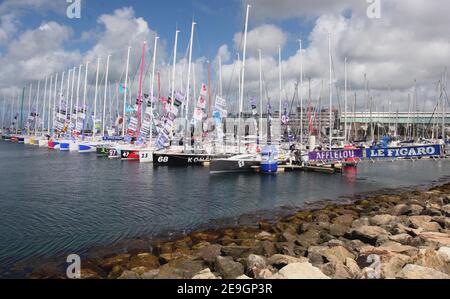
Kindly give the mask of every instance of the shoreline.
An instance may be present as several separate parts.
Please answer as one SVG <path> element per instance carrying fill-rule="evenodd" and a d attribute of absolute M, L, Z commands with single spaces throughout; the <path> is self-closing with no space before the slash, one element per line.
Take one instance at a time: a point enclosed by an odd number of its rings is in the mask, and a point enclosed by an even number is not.
<path fill-rule="evenodd" d="M 365 278 L 373 271 L 366 259 L 372 254 L 378 254 L 381 263 L 380 278 L 410 278 L 418 272 L 450 278 L 450 263 L 447 254 L 450 249 L 450 182 L 444 178 L 427 187 L 419 186 L 413 191 L 380 190 L 374 194 L 357 195 L 351 198 L 343 198 L 336 201 L 323 200 L 306 209 L 295 208 L 289 215 L 269 220 L 260 220 L 257 225 L 246 225 L 238 224 L 232 227 L 214 229 L 196 230 L 187 234 L 155 239 L 136 238 L 122 241 L 125 246 L 120 253 L 111 251 L 112 245 L 94 248 L 95 255 L 82 260 L 81 279 L 104 279 L 205 278 L 293 278 L 300 278 L 304 275 L 317 275 L 324 278 Z M 30 278 L 67 278 L 61 268 L 40 267 L 26 276 Z M 138 242 L 136 248 L 126 250 L 127 242 Z"/>

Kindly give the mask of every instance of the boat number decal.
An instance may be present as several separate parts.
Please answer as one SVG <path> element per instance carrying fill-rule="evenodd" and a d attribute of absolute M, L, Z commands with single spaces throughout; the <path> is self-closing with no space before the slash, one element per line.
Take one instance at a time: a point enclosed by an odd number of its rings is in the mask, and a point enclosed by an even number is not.
<path fill-rule="evenodd" d="M 124 158 L 128 158 L 128 157 L 130 153 L 126 151 L 123 151 L 122 155 Z"/>
<path fill-rule="evenodd" d="M 162 156 L 158 158 L 158 163 L 168 163 L 169 157 L 165 156 Z"/>
<path fill-rule="evenodd" d="M 149 158 L 149 154 L 147 153 L 142 153 L 141 155 L 141 159 L 145 159 Z"/>
<path fill-rule="evenodd" d="M 238 164 L 239 168 L 243 168 L 245 166 L 245 162 L 243 161 L 238 161 Z"/>

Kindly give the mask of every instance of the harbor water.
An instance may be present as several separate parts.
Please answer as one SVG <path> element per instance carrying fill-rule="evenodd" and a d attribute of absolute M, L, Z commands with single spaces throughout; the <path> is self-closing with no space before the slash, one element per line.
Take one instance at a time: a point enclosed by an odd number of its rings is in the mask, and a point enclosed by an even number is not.
<path fill-rule="evenodd" d="M 93 154 L 83 155 L 76 153 L 53 151 L 32 146 L 0 142 L 0 277 L 11 275 L 12 268 L 16 263 L 30 258 L 43 259 L 59 254 L 82 253 L 95 246 L 108 246 L 129 238 L 144 236 L 156 236 L 166 232 L 187 232 L 216 221 L 264 211 L 268 213 L 284 207 L 305 207 L 309 203 L 321 201 L 327 199 L 332 200 L 389 189 L 427 186 L 437 181 L 450 179 L 450 161 L 404 161 L 361 164 L 357 170 L 335 175 L 297 172 L 274 175 L 248 174 L 226 174 L 210 175 L 208 168 L 199 167 L 181 168 L 156 168 L 152 165 L 98 158 Z"/>

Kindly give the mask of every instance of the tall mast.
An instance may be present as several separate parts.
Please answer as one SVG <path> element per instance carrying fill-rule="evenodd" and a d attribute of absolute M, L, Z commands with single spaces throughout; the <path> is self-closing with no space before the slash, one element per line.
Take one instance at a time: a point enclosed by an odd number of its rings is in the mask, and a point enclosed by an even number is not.
<path fill-rule="evenodd" d="M 170 111 L 174 111 L 173 110 L 175 99 L 174 100 L 175 95 L 175 84 L 176 64 L 177 54 L 178 36 L 180 32 L 177 28 L 175 35 L 174 49 L 173 58 L 172 74 L 171 87 L 171 107 Z"/>
<path fill-rule="evenodd" d="M 345 121 L 344 127 L 345 143 L 346 145 L 348 142 L 348 136 L 347 131 L 348 133 L 347 122 L 347 115 L 348 111 L 347 110 L 348 100 L 347 96 L 348 96 L 347 92 L 348 88 L 348 76 L 347 61 L 347 57 L 345 57 L 345 92 L 344 99 Z"/>
<path fill-rule="evenodd" d="M 66 106 L 65 113 L 66 119 L 67 121 L 68 111 L 71 108 L 67 107 L 69 106 L 69 99 L 70 83 L 70 75 L 72 70 L 70 69 L 69 68 L 67 80 L 66 97 Z"/>
<path fill-rule="evenodd" d="M 244 37 L 244 43 L 243 54 L 241 83 L 240 92 L 239 114 L 238 125 L 238 150 L 240 154 L 241 152 L 241 126 L 243 109 L 244 95 L 245 72 L 246 54 L 248 26 L 249 16 L 251 5 L 247 5 L 245 24 Z"/>
<path fill-rule="evenodd" d="M 50 133 L 50 128 L 51 128 L 53 129 L 54 125 L 54 121 L 56 113 L 56 106 L 57 92 L 58 78 L 58 74 L 55 75 L 54 90 L 53 102 L 52 109 L 51 126 L 52 127 L 49 126 L 49 135 Z"/>
<path fill-rule="evenodd" d="M 331 33 L 328 34 L 329 44 L 329 93 L 329 141 L 330 151 L 332 147 L 332 142 L 333 128 L 334 128 L 332 120 L 332 95 L 333 97 L 332 90 L 332 55 L 331 50 L 332 52 L 331 41 Z"/>
<path fill-rule="evenodd" d="M 141 126 L 141 107 L 142 89 L 143 73 L 144 69 L 145 57 L 145 51 L 147 42 L 145 41 L 144 40 L 143 44 L 141 56 L 140 73 L 139 85 L 138 92 L 138 105 L 137 118 L 138 122 L 137 133 L 137 139 L 139 138 Z"/>
<path fill-rule="evenodd" d="M 263 124 L 262 126 L 263 116 L 263 94 L 262 75 L 262 53 L 261 49 L 258 49 L 259 59 L 259 88 L 260 108 L 259 127 L 258 133 L 259 131 L 259 141 L 261 144 L 262 136 L 262 132 Z"/>
<path fill-rule="evenodd" d="M 94 102 L 94 106 L 93 125 L 93 138 L 97 137 L 96 136 L 96 125 L 97 107 L 98 88 L 99 72 L 101 57 L 98 57 L 97 62 L 96 80 L 95 89 Z"/>
<path fill-rule="evenodd" d="M 75 112 L 75 130 L 77 130 L 78 124 L 78 115 L 79 109 L 80 91 L 80 85 L 81 75 L 82 65 L 80 65 L 79 68 L 78 76 L 77 81 L 76 99 Z"/>
<path fill-rule="evenodd" d="M 106 70 L 105 77 L 104 96 L 103 103 L 102 124 L 102 136 L 106 135 L 105 134 L 106 122 L 106 103 L 107 93 L 108 83 L 109 67 L 110 59 L 111 55 L 108 55 L 107 58 Z"/>
<path fill-rule="evenodd" d="M 122 129 L 122 137 L 126 136 L 125 135 L 125 131 L 126 115 L 126 109 L 127 95 L 128 91 L 127 90 L 128 86 L 128 82 L 129 64 L 131 47 L 128 47 L 127 52 L 126 72 L 125 73 L 124 91 L 123 106 L 123 110 Z"/>
<path fill-rule="evenodd" d="M 219 94 L 221 98 L 222 96 L 223 89 L 222 82 L 222 60 L 220 56 L 219 57 Z"/>
<path fill-rule="evenodd" d="M 193 20 L 191 27 L 190 43 L 189 48 L 188 72 L 187 79 L 186 95 L 185 116 L 185 132 L 184 147 L 184 151 L 186 151 L 188 136 L 188 132 L 190 132 L 190 125 L 188 128 L 188 114 L 189 110 L 190 90 L 190 83 L 191 69 L 192 59 L 193 43 L 193 39 L 195 27 L 196 24 Z"/>
<path fill-rule="evenodd" d="M 281 127 L 282 121 L 282 74 L 281 55 L 281 46 L 278 46 L 278 59 L 279 77 L 279 109 L 280 125 Z M 280 139 L 280 144 L 281 142 L 281 137 Z"/>
<path fill-rule="evenodd" d="M 444 96 L 442 95 L 441 103 L 443 104 L 441 106 L 442 110 L 442 137 L 444 141 L 446 138 L 445 120 L 445 105 Z M 442 83 L 441 88 L 445 91 L 446 91 L 445 89 L 447 81 L 447 68 L 445 68 L 445 72 L 443 80 L 443 85 Z"/>
<path fill-rule="evenodd" d="M 48 93 L 47 106 L 44 105 L 43 117 L 42 136 L 44 135 L 45 123 L 45 112 L 47 108 L 48 116 L 47 114 L 48 119 L 47 124 L 47 131 L 49 130 L 50 124 L 50 110 L 52 94 L 53 78 L 53 74 L 50 78 L 49 92 Z"/>
<path fill-rule="evenodd" d="M 29 92 L 28 107 L 28 112 L 27 119 L 28 121 L 30 114 L 31 116 L 31 100 L 32 94 L 31 96 L 32 88 L 32 84 L 30 84 Z M 27 121 L 28 125 L 27 132 L 29 136 L 30 134 L 30 123 L 31 122 Z"/>
<path fill-rule="evenodd" d="M 41 135 L 42 135 L 44 130 L 45 124 L 45 113 L 46 103 L 47 93 L 48 81 L 48 77 L 46 77 L 45 80 L 44 98 L 42 113 L 42 118 Z"/>
<path fill-rule="evenodd" d="M 87 87 L 87 79 L 88 75 L 89 61 L 87 61 L 86 64 L 84 83 L 83 102 L 82 110 L 84 115 L 83 125 L 83 129 L 81 133 L 82 133 L 84 139 L 84 132 L 85 124 L 87 120 L 87 110 L 86 105 Z"/>
<path fill-rule="evenodd" d="M 212 116 L 212 107 L 211 90 L 211 64 L 212 63 L 208 62 L 208 100 L 208 118 L 211 118 Z M 195 74 L 194 77 L 195 79 Z"/>
<path fill-rule="evenodd" d="M 299 40 L 300 46 L 300 93 L 300 133 L 300 145 L 303 146 L 303 131 L 304 133 L 303 126 L 303 56 L 302 41 L 301 39 Z"/>
<path fill-rule="evenodd" d="M 4 125 L 5 116 L 6 104 L 6 99 L 4 94 L 3 97 L 3 102 L 2 117 L 2 125 L 1 130 L 2 128 L 2 132 L 4 135 L 4 130 L 5 126 Z"/>
<path fill-rule="evenodd" d="M 73 68 L 71 88 L 70 105 L 70 119 L 69 117 L 70 122 L 71 122 L 73 115 L 73 99 L 74 93 L 75 77 L 76 67 Z"/>
<path fill-rule="evenodd" d="M 34 135 L 37 136 L 37 132 L 38 116 L 39 106 L 40 88 L 40 79 L 38 82 L 38 86 L 36 99 L 35 114 L 35 122 Z"/>
<path fill-rule="evenodd" d="M 150 139 L 149 143 L 151 147 L 152 142 L 153 116 L 153 109 L 154 89 L 155 78 L 156 60 L 157 48 L 159 37 L 155 35 L 154 46 L 153 54 L 152 69 L 151 83 L 150 92 L 150 101 L 151 107 L 150 105 L 151 112 L 151 116 L 150 135 Z"/>

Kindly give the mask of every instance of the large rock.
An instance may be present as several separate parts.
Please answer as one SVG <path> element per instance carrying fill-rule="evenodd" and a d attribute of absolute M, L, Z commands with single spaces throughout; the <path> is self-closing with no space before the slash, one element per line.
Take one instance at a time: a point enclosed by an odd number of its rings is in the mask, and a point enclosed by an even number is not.
<path fill-rule="evenodd" d="M 351 226 L 353 222 L 356 217 L 354 215 L 350 214 L 344 214 L 346 215 L 341 215 L 333 219 L 332 222 L 334 224 L 338 224 L 346 226 Z"/>
<path fill-rule="evenodd" d="M 415 204 L 408 205 L 404 204 L 398 204 L 391 209 L 391 214 L 396 216 L 407 215 L 420 215 L 424 208 L 422 206 Z"/>
<path fill-rule="evenodd" d="M 433 269 L 417 265 L 407 264 L 396 276 L 396 278 L 403 279 L 450 279 L 450 276 L 446 274 Z"/>
<path fill-rule="evenodd" d="M 244 266 L 240 263 L 232 261 L 234 260 L 230 257 L 226 257 L 218 256 L 216 259 L 216 270 L 221 274 L 224 279 L 234 279 L 244 274 Z"/>
<path fill-rule="evenodd" d="M 400 244 L 404 245 L 408 245 L 412 241 L 412 237 L 408 234 L 404 233 L 400 234 L 394 235 L 393 236 L 389 236 L 389 240 L 400 243 Z"/>
<path fill-rule="evenodd" d="M 421 240 L 422 238 L 422 240 L 430 245 L 434 245 L 438 247 L 445 246 L 450 246 L 450 236 L 449 234 L 434 232 L 423 232 L 418 235 Z"/>
<path fill-rule="evenodd" d="M 247 268 L 251 271 L 253 271 L 257 269 L 262 269 L 266 267 L 267 265 L 266 259 L 264 257 L 257 255 L 251 254 L 247 257 L 246 262 Z"/>
<path fill-rule="evenodd" d="M 252 253 L 252 248 L 247 246 L 236 246 L 232 245 L 230 246 L 226 246 L 222 247 L 221 251 L 223 255 L 228 256 L 235 258 L 244 258 L 248 257 L 248 255 Z"/>
<path fill-rule="evenodd" d="M 276 274 L 272 276 L 272 279 L 329 279 L 329 277 L 323 274 L 321 270 L 313 266 L 309 263 L 294 263 L 288 265 L 283 268 Z"/>
<path fill-rule="evenodd" d="M 334 279 L 353 279 L 357 277 L 354 277 L 351 271 L 347 266 L 340 262 L 333 261 L 323 265 L 320 268 L 321 270 L 325 275 Z"/>
<path fill-rule="evenodd" d="M 144 267 L 148 270 L 156 269 L 160 266 L 159 262 L 159 258 L 149 253 L 142 253 L 135 256 L 131 257 L 127 265 L 127 268 L 131 269 L 140 267 Z"/>
<path fill-rule="evenodd" d="M 409 217 L 409 223 L 410 221 L 412 227 L 416 229 L 421 229 L 422 231 L 429 232 L 437 232 L 441 229 L 440 225 L 436 222 L 431 222 L 432 218 L 431 216 L 413 216 Z"/>
<path fill-rule="evenodd" d="M 352 222 L 351 227 L 356 228 L 364 226 L 368 226 L 370 225 L 370 221 L 368 217 L 362 217 L 357 219 Z"/>
<path fill-rule="evenodd" d="M 446 263 L 450 263 L 450 247 L 441 247 L 438 251 L 438 253 L 443 259 Z"/>
<path fill-rule="evenodd" d="M 351 229 L 346 235 L 347 238 L 352 239 L 357 239 L 369 244 L 375 245 L 377 240 L 380 236 L 385 236 L 390 234 L 387 231 L 380 227 L 374 226 L 362 226 L 362 227 Z"/>
<path fill-rule="evenodd" d="M 443 211 L 446 217 L 450 217 L 450 205 L 448 204 L 446 205 L 441 207 L 442 213 Z"/>
<path fill-rule="evenodd" d="M 115 266 L 127 266 L 125 265 L 129 262 L 130 256 L 130 254 L 121 254 L 111 257 L 107 258 L 103 260 L 99 263 L 99 266 L 103 269 L 108 271 L 112 270 Z"/>
<path fill-rule="evenodd" d="M 354 259 L 355 259 L 355 255 L 353 254 L 345 248 L 341 246 L 334 246 L 336 247 L 327 248 L 318 252 L 329 262 L 335 262 L 344 263 L 347 258 Z"/>
<path fill-rule="evenodd" d="M 441 272 L 448 274 L 450 274 L 450 265 L 437 251 L 430 249 L 422 249 L 419 253 L 414 259 L 414 264 L 425 267 L 434 269 Z"/>
<path fill-rule="evenodd" d="M 356 261 L 350 258 L 346 258 L 345 263 L 344 263 L 347 267 L 350 272 L 352 276 L 352 278 L 356 279 L 360 277 L 361 273 L 361 270 Z"/>
<path fill-rule="evenodd" d="M 413 256 L 417 254 L 418 253 L 418 249 L 414 247 L 406 245 L 403 245 L 399 243 L 391 241 L 384 243 L 378 248 L 383 249 L 384 249 L 390 252 L 404 254 L 409 256 Z"/>
<path fill-rule="evenodd" d="M 314 229 L 311 229 L 301 234 L 297 237 L 295 242 L 299 245 L 306 248 L 310 246 L 319 244 L 320 240 L 320 232 Z"/>
<path fill-rule="evenodd" d="M 371 218 L 370 219 L 370 224 L 374 226 L 377 226 L 388 225 L 392 223 L 395 223 L 399 221 L 399 217 L 386 214 L 382 214 L 384 215 L 377 215 Z"/>
<path fill-rule="evenodd" d="M 222 246 L 218 245 L 209 245 L 198 250 L 195 255 L 197 257 L 204 260 L 204 261 L 208 263 L 212 263 L 215 261 L 216 257 L 220 255 L 221 253 Z"/>
<path fill-rule="evenodd" d="M 191 278 L 194 279 L 202 280 L 209 279 L 218 279 L 218 277 L 217 277 L 213 274 L 209 268 L 206 268 L 195 275 Z"/>
<path fill-rule="evenodd" d="M 346 225 L 338 224 L 331 224 L 329 228 L 330 235 L 337 237 L 339 237 L 344 236 L 349 229 L 350 227 Z"/>
<path fill-rule="evenodd" d="M 159 279 L 190 279 L 205 268 L 203 261 L 198 260 L 180 259 L 171 261 L 167 264 L 164 265 L 159 269 L 160 271 L 157 277 Z"/>
<path fill-rule="evenodd" d="M 306 258 L 302 257 L 298 258 L 290 256 L 278 254 L 275 254 L 268 259 L 267 263 L 272 266 L 278 269 L 281 269 L 287 265 L 294 263 L 299 263 L 306 262 L 309 260 Z"/>
<path fill-rule="evenodd" d="M 256 241 L 257 240 L 264 241 L 274 241 L 275 239 L 274 235 L 271 234 L 267 232 L 264 231 L 260 233 L 255 236 Z"/>

